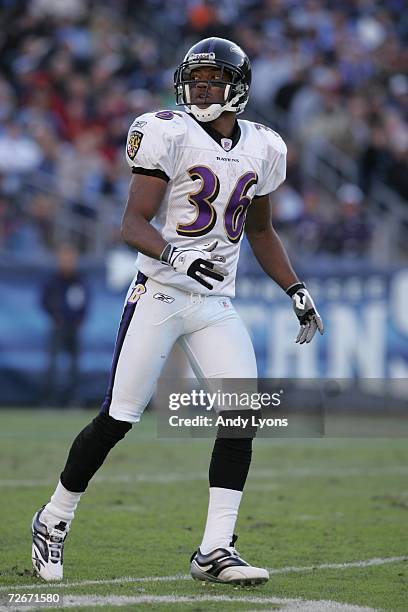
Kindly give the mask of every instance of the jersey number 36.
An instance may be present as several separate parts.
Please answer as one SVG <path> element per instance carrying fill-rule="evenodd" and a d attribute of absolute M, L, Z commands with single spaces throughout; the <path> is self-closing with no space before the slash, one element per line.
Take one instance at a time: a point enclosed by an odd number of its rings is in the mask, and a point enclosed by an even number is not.
<path fill-rule="evenodd" d="M 200 179 L 201 183 L 199 190 L 189 195 L 188 200 L 196 209 L 196 215 L 194 220 L 187 224 L 178 224 L 176 230 L 179 235 L 188 236 L 202 236 L 211 231 L 217 221 L 217 213 L 213 205 L 219 193 L 220 185 L 219 179 L 213 171 L 206 166 L 198 165 L 188 169 L 188 174 L 192 180 Z M 257 174 L 252 171 L 248 171 L 240 177 L 231 193 L 223 214 L 225 232 L 230 242 L 237 243 L 240 239 L 244 228 L 246 213 L 252 199 L 247 194 L 250 188 L 258 182 Z"/>

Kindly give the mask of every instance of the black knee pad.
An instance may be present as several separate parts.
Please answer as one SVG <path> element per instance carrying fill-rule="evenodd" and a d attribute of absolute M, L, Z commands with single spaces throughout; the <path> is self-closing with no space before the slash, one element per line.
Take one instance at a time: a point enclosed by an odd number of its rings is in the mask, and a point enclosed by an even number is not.
<path fill-rule="evenodd" d="M 210 463 L 209 476 L 210 487 L 218 487 L 239 490 L 243 490 L 250 466 L 252 455 L 252 438 L 216 438 Z"/>
<path fill-rule="evenodd" d="M 132 428 L 132 424 L 127 422 L 117 420 L 110 416 L 109 414 L 100 412 L 93 420 L 89 426 L 94 429 L 102 443 L 111 449 L 119 440 L 123 439 L 127 432 Z"/>
<path fill-rule="evenodd" d="M 92 422 L 81 431 L 74 441 L 71 447 L 66 464 L 60 478 L 64 487 L 71 491 L 82 492 L 87 488 L 89 481 L 102 464 L 109 452 L 126 434 L 132 427 L 131 423 L 116 420 L 112 417 L 105 413 L 100 413 L 94 418 Z"/>

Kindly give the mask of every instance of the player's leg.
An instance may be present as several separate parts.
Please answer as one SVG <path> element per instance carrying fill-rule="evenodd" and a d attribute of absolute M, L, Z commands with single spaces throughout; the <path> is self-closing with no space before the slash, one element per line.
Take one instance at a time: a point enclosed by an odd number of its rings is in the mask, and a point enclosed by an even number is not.
<path fill-rule="evenodd" d="M 240 504 L 251 461 L 254 430 L 248 431 L 248 437 L 228 437 L 230 434 L 219 427 L 212 454 L 209 471 L 209 502 L 207 518 L 203 539 L 198 551 L 193 555 L 191 570 L 194 578 L 205 580 L 243 584 L 259 584 L 268 580 L 268 572 L 264 569 L 251 566 L 241 559 L 234 549 L 235 538 L 234 530 Z M 206 327 L 182 337 L 179 341 L 185 350 L 197 376 L 204 379 L 221 378 L 232 379 L 256 379 L 257 371 L 254 351 L 248 332 L 233 308 L 228 306 L 228 315 L 219 314 L 220 318 Z M 210 321 L 214 318 L 212 313 L 216 307 L 216 300 L 212 298 L 207 303 Z"/>
<path fill-rule="evenodd" d="M 233 535 L 239 507 L 252 456 L 252 438 L 226 438 L 224 432 L 219 430 L 213 449 L 209 471 L 210 497 L 207 522 L 200 550 L 205 553 L 220 547 L 229 546 Z M 180 338 L 179 342 L 184 349 L 197 376 L 205 379 L 256 378 L 257 374 L 256 362 L 252 343 L 245 327 L 236 313 L 232 311 L 229 315 L 206 327 Z"/>
<path fill-rule="evenodd" d="M 102 464 L 110 451 L 125 435 L 131 428 L 133 423 L 138 422 L 143 411 L 151 397 L 158 377 L 168 354 L 181 331 L 181 324 L 176 317 L 167 319 L 164 324 L 157 324 L 168 316 L 169 312 L 174 306 L 153 299 L 154 284 L 139 274 L 135 289 L 129 292 L 118 332 L 107 394 L 101 412 L 81 431 L 72 444 L 67 461 L 55 491 L 47 505 L 36 514 L 33 520 L 33 564 L 38 573 L 47 580 L 60 579 L 62 575 L 62 547 L 78 503 L 90 480 Z"/>

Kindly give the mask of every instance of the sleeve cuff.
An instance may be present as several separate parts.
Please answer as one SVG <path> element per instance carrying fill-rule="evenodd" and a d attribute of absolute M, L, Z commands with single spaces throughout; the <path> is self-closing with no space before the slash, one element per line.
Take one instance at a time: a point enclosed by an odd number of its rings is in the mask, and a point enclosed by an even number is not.
<path fill-rule="evenodd" d="M 157 169 L 147 169 L 140 167 L 132 167 L 132 173 L 135 174 L 139 174 L 144 175 L 151 176 L 162 179 L 166 182 L 170 182 L 170 179 L 164 171 Z"/>

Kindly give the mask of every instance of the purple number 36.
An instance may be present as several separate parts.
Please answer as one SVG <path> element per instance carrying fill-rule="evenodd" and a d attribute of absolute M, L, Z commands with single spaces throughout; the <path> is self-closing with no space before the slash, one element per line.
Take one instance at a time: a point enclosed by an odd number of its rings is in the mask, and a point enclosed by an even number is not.
<path fill-rule="evenodd" d="M 207 234 L 214 227 L 217 217 L 217 213 L 213 205 L 219 193 L 220 186 L 219 179 L 211 169 L 206 166 L 197 165 L 187 171 L 192 180 L 201 179 L 201 184 L 199 190 L 188 195 L 188 200 L 196 209 L 196 215 L 193 221 L 184 225 L 178 224 L 176 230 L 179 235 L 188 236 L 199 236 Z M 230 196 L 224 212 L 224 227 L 228 238 L 232 243 L 236 243 L 240 240 L 244 227 L 247 210 L 251 202 L 251 198 L 247 194 L 251 186 L 255 185 L 259 179 L 254 171 L 248 171 L 239 178 Z"/>

